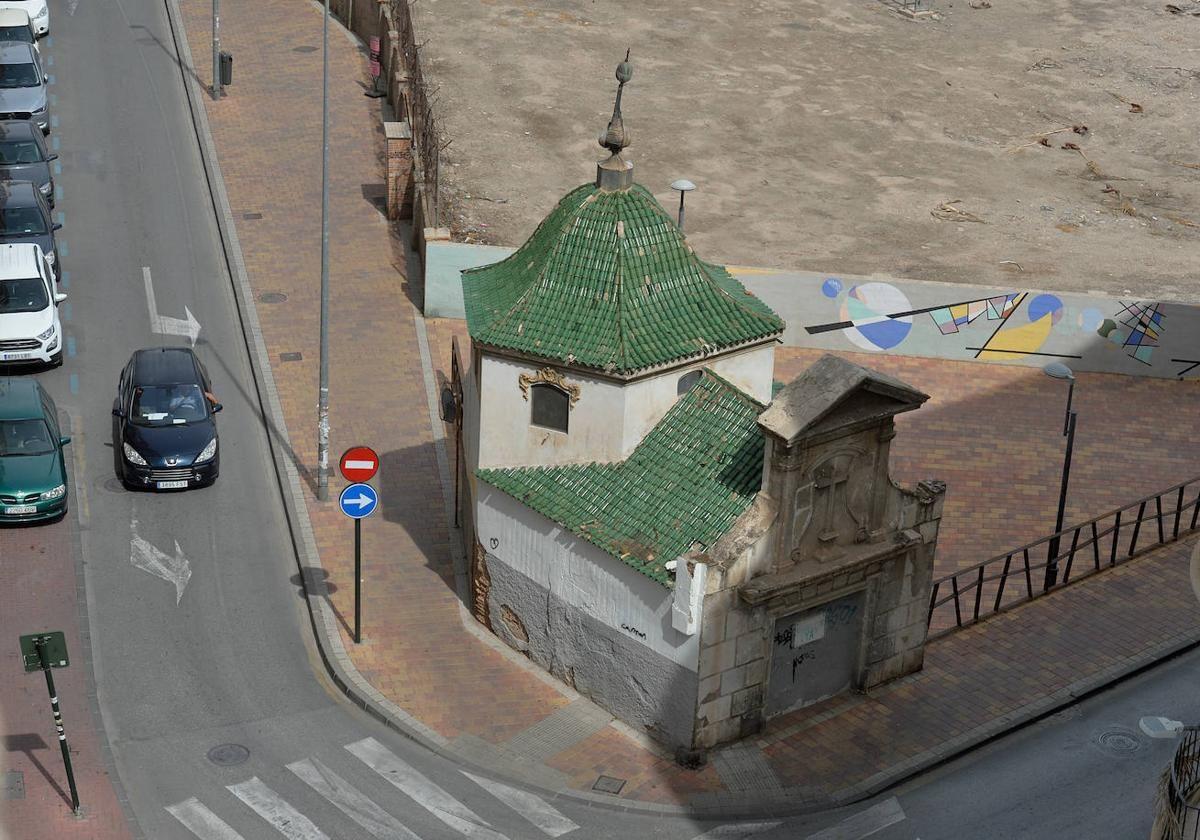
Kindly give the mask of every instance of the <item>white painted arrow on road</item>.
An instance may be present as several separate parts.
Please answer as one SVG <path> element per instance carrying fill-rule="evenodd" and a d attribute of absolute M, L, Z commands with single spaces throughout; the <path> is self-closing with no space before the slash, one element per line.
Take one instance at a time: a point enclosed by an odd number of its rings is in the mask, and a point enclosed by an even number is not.
<path fill-rule="evenodd" d="M 200 325 L 188 308 L 184 307 L 186 317 L 182 319 L 160 315 L 157 309 L 150 268 L 143 266 L 142 270 L 152 331 L 157 334 L 166 335 L 176 335 L 188 337 L 194 347 L 200 330 Z"/>
<path fill-rule="evenodd" d="M 180 547 L 178 540 L 174 542 L 175 553 L 173 558 L 137 534 L 138 523 L 135 517 L 131 522 L 131 563 L 141 569 L 161 578 L 175 586 L 177 597 L 177 606 L 180 602 L 185 588 L 191 576 L 190 566 Z"/>

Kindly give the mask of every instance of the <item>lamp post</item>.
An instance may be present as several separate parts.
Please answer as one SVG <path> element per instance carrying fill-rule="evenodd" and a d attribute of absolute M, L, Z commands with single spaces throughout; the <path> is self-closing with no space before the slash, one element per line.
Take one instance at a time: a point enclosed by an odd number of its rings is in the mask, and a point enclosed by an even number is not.
<path fill-rule="evenodd" d="M 321 501 L 327 501 L 329 497 L 329 357 L 328 345 L 329 273 L 329 123 L 328 101 L 329 95 L 328 27 L 329 19 L 329 0 L 324 0 L 323 19 L 322 144 L 321 251 L 320 286 L 320 325 L 317 498 Z"/>
<path fill-rule="evenodd" d="M 685 179 L 680 179 L 673 182 L 670 186 L 670 188 L 680 193 L 680 200 L 678 214 L 678 227 L 682 232 L 684 225 L 684 200 L 686 193 L 695 189 L 695 184 Z"/>
<path fill-rule="evenodd" d="M 1063 526 L 1075 434 L 1077 413 L 1072 409 L 1073 393 L 1075 377 L 1071 369 L 1065 364 L 1055 362 L 1044 366 L 1043 372 L 1054 379 L 1065 380 L 1069 383 L 1067 404 L 1064 421 L 1064 434 L 1067 438 L 1062 473 L 1059 500 L 1054 535 L 1049 544 L 1048 558 L 1043 590 L 1048 590 L 1057 583 L 1058 571 L 1058 555 L 1060 544 L 1059 534 Z"/>
<path fill-rule="evenodd" d="M 212 36 L 213 70 L 211 93 L 214 100 L 220 99 L 222 91 L 219 62 L 220 43 L 219 36 L 219 0 L 213 0 L 212 19 Z"/>

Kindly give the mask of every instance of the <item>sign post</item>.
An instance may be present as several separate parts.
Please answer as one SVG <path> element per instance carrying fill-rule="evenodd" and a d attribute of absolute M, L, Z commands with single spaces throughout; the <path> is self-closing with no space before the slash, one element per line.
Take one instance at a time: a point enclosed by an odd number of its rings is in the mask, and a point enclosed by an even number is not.
<path fill-rule="evenodd" d="M 386 95 L 386 91 L 380 89 L 381 67 L 381 49 L 379 36 L 371 36 L 369 43 L 370 73 L 372 77 L 372 87 L 363 94 L 372 98 L 380 98 Z"/>
<path fill-rule="evenodd" d="M 44 673 L 52 708 L 53 715 L 67 775 L 73 814 L 80 815 L 80 804 L 61 713 L 52 675 L 51 668 L 68 667 L 69 662 L 64 633 L 60 631 L 52 631 L 47 633 L 25 635 L 20 637 L 20 645 L 26 673 L 41 669 Z"/>
<path fill-rule="evenodd" d="M 361 520 L 374 512 L 378 506 L 378 495 L 374 488 L 365 482 L 375 476 L 379 466 L 379 457 L 375 451 L 367 447 L 353 447 L 342 454 L 339 465 L 342 476 L 352 483 L 343 490 L 339 498 L 339 503 L 343 513 L 354 520 L 355 531 L 354 542 L 354 641 L 361 644 Z"/>

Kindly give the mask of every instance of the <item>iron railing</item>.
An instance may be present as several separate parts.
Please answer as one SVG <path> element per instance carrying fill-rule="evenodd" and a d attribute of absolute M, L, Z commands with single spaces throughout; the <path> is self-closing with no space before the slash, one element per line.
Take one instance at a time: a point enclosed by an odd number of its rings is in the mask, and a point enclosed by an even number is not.
<path fill-rule="evenodd" d="M 929 638 L 940 636 L 1041 596 L 1082 577 L 1116 565 L 1196 531 L 1200 509 L 1200 476 L 1155 494 L 944 577 L 933 582 L 927 620 Z M 1051 567 L 1058 573 L 1056 583 L 1047 586 L 1046 568 Z"/>
<path fill-rule="evenodd" d="M 414 179 L 421 182 L 426 203 L 426 226 L 439 227 L 444 213 L 439 193 L 440 153 L 448 144 L 442 144 L 428 87 L 423 77 L 420 56 L 420 46 L 416 42 L 410 7 L 412 0 L 390 0 L 390 6 L 399 37 L 399 46 L 407 82 L 404 98 L 411 131 L 414 151 Z"/>
<path fill-rule="evenodd" d="M 1181 740 L 1160 790 L 1157 825 L 1160 829 L 1158 840 L 1200 840 L 1200 806 L 1197 802 L 1197 796 L 1200 792 L 1200 727 L 1192 726 L 1181 730 Z"/>

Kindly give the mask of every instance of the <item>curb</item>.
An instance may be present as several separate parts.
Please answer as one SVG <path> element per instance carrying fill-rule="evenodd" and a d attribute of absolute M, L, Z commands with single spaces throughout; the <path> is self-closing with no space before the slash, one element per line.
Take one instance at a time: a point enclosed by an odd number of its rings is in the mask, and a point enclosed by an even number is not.
<path fill-rule="evenodd" d="M 197 77 L 183 70 L 194 65 L 176 0 L 164 0 L 238 311 L 280 491 L 298 565 L 305 583 L 305 597 L 320 658 L 333 682 L 358 707 L 389 728 L 456 764 L 517 780 L 549 799 L 598 809 L 650 816 L 676 816 L 703 819 L 782 818 L 811 814 L 851 805 L 881 792 L 1019 728 L 1035 722 L 1165 660 L 1200 646 L 1200 631 L 1166 640 L 1149 654 L 1073 684 L 1041 700 L 983 724 L 973 730 L 829 796 L 813 799 L 808 789 L 795 787 L 764 794 L 733 792 L 704 795 L 707 800 L 688 806 L 623 801 L 575 790 L 547 790 L 500 760 L 485 765 L 458 750 L 451 742 L 384 697 L 357 672 L 341 640 L 322 577 L 304 575 L 304 569 L 322 570 L 298 472 L 284 451 L 289 439 L 252 293 L 201 95 L 205 95 Z M 445 442 L 438 424 L 436 394 L 429 376 L 429 349 L 422 317 L 414 312 L 439 472 L 448 470 Z M 448 523 L 458 579 L 461 549 L 454 527 Z M 449 492 L 443 480 L 443 498 Z"/>

